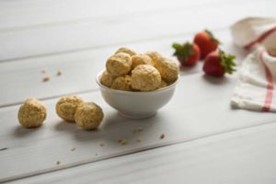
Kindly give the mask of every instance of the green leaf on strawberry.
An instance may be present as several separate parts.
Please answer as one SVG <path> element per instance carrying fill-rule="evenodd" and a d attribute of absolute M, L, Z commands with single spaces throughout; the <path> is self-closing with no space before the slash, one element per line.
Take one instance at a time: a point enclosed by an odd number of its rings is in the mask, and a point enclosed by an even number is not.
<path fill-rule="evenodd" d="M 234 55 L 228 54 L 221 50 L 219 50 L 219 55 L 221 62 L 220 62 L 224 69 L 225 73 L 231 74 L 237 70 L 234 68 L 236 65 L 234 61 L 236 57 Z"/>
<path fill-rule="evenodd" d="M 218 45 L 222 43 L 216 38 L 212 32 L 207 29 L 205 29 L 204 32 L 208 34 L 211 39 L 212 40 L 216 42 L 217 42 Z"/>
<path fill-rule="evenodd" d="M 173 55 L 177 57 L 182 66 L 186 67 L 193 66 L 196 64 L 200 57 L 200 51 L 199 47 L 195 44 L 193 43 L 187 42 L 183 44 L 175 43 L 171 46 L 175 49 L 175 51 Z"/>
<path fill-rule="evenodd" d="M 188 42 L 184 44 L 175 43 L 174 42 L 172 46 L 175 50 L 175 51 L 173 55 L 178 57 L 180 60 L 184 60 L 195 52 L 193 50 L 193 45 L 190 43 Z"/>

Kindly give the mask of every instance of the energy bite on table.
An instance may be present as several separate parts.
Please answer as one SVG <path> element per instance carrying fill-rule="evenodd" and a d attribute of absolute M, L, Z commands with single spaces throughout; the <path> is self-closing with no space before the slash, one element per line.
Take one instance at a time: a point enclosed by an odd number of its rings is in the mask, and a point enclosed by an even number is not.
<path fill-rule="evenodd" d="M 75 121 L 74 117 L 77 107 L 81 104 L 85 102 L 79 97 L 75 96 L 67 96 L 59 99 L 56 105 L 56 112 L 58 116 L 66 121 L 70 122 L 74 122 Z"/>
<path fill-rule="evenodd" d="M 41 126 L 44 120 L 46 119 L 47 113 L 45 106 L 38 100 L 34 98 L 29 98 L 31 99 L 26 99 L 22 105 L 20 107 L 18 113 L 18 118 L 19 122 L 23 127 L 28 128 L 35 128 Z"/>
<path fill-rule="evenodd" d="M 102 121 L 104 116 L 102 109 L 96 104 L 92 102 L 86 102 L 88 103 L 84 103 L 78 106 L 76 110 L 75 117 L 76 124 L 80 127 L 86 130 L 90 130 L 98 128 L 98 127 Z"/>
<path fill-rule="evenodd" d="M 161 82 L 161 76 L 159 72 L 156 68 L 151 65 L 138 65 L 137 67 L 133 69 L 131 73 L 132 81 L 131 85 L 133 89 L 134 89 L 142 91 L 151 91 L 156 89 L 160 86 Z"/>
<path fill-rule="evenodd" d="M 130 55 L 125 53 L 118 53 L 108 58 L 108 59 L 106 63 L 106 69 L 111 75 L 115 77 L 123 75 L 128 74 L 128 73 L 131 69 L 132 61 Z"/>

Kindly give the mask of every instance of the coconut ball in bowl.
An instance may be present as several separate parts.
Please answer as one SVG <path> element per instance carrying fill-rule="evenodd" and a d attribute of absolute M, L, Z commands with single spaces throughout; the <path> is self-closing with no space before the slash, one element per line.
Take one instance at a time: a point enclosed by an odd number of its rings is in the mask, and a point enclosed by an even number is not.
<path fill-rule="evenodd" d="M 121 59 L 121 64 L 124 64 L 124 62 L 131 63 L 135 63 L 135 66 L 130 66 L 131 70 L 127 74 L 125 73 L 118 75 L 119 71 L 114 75 L 109 71 L 113 68 L 106 69 L 98 74 L 96 78 L 96 81 L 100 88 L 101 93 L 104 99 L 108 104 L 119 112 L 123 116 L 132 119 L 139 119 L 148 118 L 156 114 L 158 110 L 168 103 L 172 97 L 179 79 L 179 75 L 178 68 L 177 64 L 173 61 L 160 57 L 160 61 L 155 62 L 151 62 L 145 65 L 145 62 L 141 62 L 141 64 L 136 64 L 139 62 L 133 62 L 128 60 L 122 61 Z M 108 74 L 109 78 L 108 83 L 104 80 Z M 133 54 L 131 58 L 137 59 Z M 137 56 L 141 58 L 141 53 Z M 157 62 L 160 65 L 155 66 Z M 111 56 L 110 58 L 115 58 Z"/>

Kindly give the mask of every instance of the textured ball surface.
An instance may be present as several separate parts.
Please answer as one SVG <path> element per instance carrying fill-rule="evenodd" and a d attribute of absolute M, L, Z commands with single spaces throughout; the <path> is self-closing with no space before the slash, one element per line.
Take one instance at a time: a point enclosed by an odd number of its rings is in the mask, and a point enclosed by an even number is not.
<path fill-rule="evenodd" d="M 82 99 L 80 97 L 74 96 L 67 96 L 59 99 L 56 105 L 56 112 L 58 116 L 66 121 L 73 122 L 75 121 L 74 118 L 75 113 L 77 108 L 80 104 L 84 103 Z"/>
<path fill-rule="evenodd" d="M 43 103 L 38 100 L 34 98 L 29 98 L 31 99 L 26 99 L 22 105 L 20 107 L 18 113 L 18 118 L 19 122 L 23 127 L 28 128 L 35 128 L 41 126 L 44 121 L 45 120 L 47 115 L 47 111 Z"/>
<path fill-rule="evenodd" d="M 104 116 L 102 109 L 96 104 L 92 102 L 87 102 L 89 103 L 84 103 L 79 106 L 78 107 L 75 114 L 75 120 L 77 125 L 82 128 L 86 130 L 90 130 L 98 128 L 98 127 L 102 121 Z"/>

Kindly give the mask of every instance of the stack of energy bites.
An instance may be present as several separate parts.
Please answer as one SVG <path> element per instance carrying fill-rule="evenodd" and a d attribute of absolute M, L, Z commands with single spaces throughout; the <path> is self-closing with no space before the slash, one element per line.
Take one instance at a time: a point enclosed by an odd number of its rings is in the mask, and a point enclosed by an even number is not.
<path fill-rule="evenodd" d="M 104 86 L 114 89 L 118 90 L 129 91 L 153 91 L 171 84 L 177 80 L 179 72 L 179 68 L 176 63 L 169 59 L 162 56 L 158 53 L 153 51 L 147 52 L 143 54 L 139 54 L 132 50 L 127 48 L 119 48 L 115 53 L 115 54 L 108 58 L 106 64 L 106 70 L 102 74 L 100 81 Z"/>

